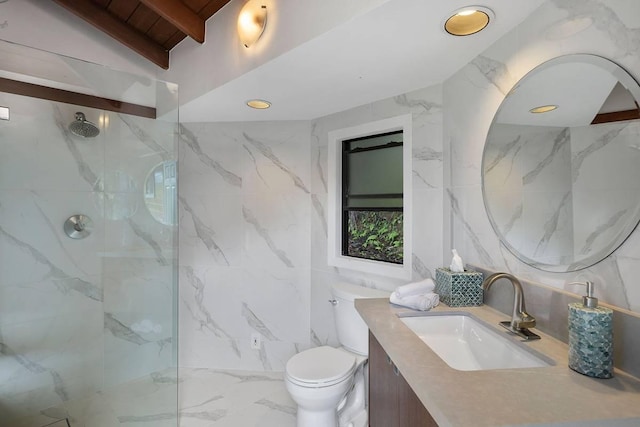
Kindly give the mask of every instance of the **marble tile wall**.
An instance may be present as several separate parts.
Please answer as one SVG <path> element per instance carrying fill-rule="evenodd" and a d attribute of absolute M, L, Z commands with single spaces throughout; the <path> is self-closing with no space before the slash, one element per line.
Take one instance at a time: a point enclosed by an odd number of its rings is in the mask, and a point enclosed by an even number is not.
<path fill-rule="evenodd" d="M 104 251 L 100 253 L 103 268 L 102 283 L 104 290 L 104 376 L 103 386 L 107 388 L 176 365 L 177 342 L 173 339 L 175 335 L 177 282 L 177 225 L 165 223 L 155 218 L 146 206 L 148 199 L 143 196 L 146 181 L 154 178 L 151 173 L 160 163 L 177 161 L 176 127 L 173 123 L 109 113 L 104 156 L 105 173 L 98 185 L 103 191 L 97 205 L 104 209 Z M 160 185 L 156 185 L 156 191 L 160 191 Z"/>
<path fill-rule="evenodd" d="M 312 121 L 311 146 L 312 197 L 311 240 L 311 339 L 313 345 L 338 345 L 331 307 L 329 303 L 331 283 L 345 281 L 379 289 L 392 290 L 397 286 L 407 282 L 357 271 L 334 267 L 327 264 L 327 169 L 328 132 L 387 118 L 408 114 L 412 115 L 413 136 L 412 147 L 412 182 L 413 218 L 412 225 L 413 253 L 407 255 L 412 257 L 413 267 L 413 279 L 432 277 L 436 267 L 442 266 L 442 261 L 443 163 L 442 133 L 443 129 L 442 87 L 438 85 L 376 102 Z"/>
<path fill-rule="evenodd" d="M 441 86 L 435 86 L 308 122 L 216 123 L 182 125 L 180 154 L 180 366 L 225 369 L 281 371 L 292 355 L 311 346 L 337 343 L 332 313 L 328 302 L 330 285 L 340 280 L 391 290 L 401 282 L 361 272 L 327 266 L 327 136 L 330 131 L 399 115 L 413 114 L 413 254 L 414 278 L 430 277 L 434 268 L 442 264 L 442 177 L 443 171 Z M 250 334 L 258 332 L 265 343 L 261 350 L 250 349 Z"/>
<path fill-rule="evenodd" d="M 311 177 L 310 168 L 310 126 L 308 122 L 268 122 L 262 123 L 228 123 L 186 124 L 181 128 L 179 197 L 180 241 L 179 279 L 180 287 L 180 365 L 186 367 L 226 369 L 281 371 L 290 356 L 309 346 Z M 262 349 L 251 349 L 250 344 L 251 334 L 261 335 Z"/>
<path fill-rule="evenodd" d="M 530 259 L 550 264 L 571 263 L 565 259 L 573 254 L 574 239 L 572 221 L 573 216 L 571 200 L 572 190 L 571 159 L 571 147 L 568 129 L 555 127 L 499 125 L 493 125 L 491 132 L 491 142 L 486 144 L 485 149 L 484 181 L 486 206 L 491 206 L 491 214 L 495 224 L 501 231 L 502 236 L 515 249 Z M 548 218 L 555 217 L 554 232 L 549 237 L 546 233 Z M 545 164 L 544 169 L 538 169 L 539 164 Z M 561 141 L 555 149 L 556 141 Z"/>
<path fill-rule="evenodd" d="M 446 186 L 444 223 L 450 231 L 445 234 L 445 254 L 451 247 L 456 247 L 467 262 L 494 270 L 510 271 L 521 277 L 550 286 L 575 292 L 579 290 L 567 287 L 566 283 L 575 280 L 590 280 L 596 283 L 597 295 L 603 300 L 625 309 L 640 311 L 640 287 L 636 284 L 640 271 L 640 259 L 637 254 L 640 247 L 640 233 L 636 230 L 619 249 L 600 263 L 581 271 L 570 273 L 549 273 L 532 268 L 517 259 L 499 241 L 489 222 L 483 203 L 480 172 L 484 142 L 493 117 L 504 97 L 520 78 L 541 63 L 561 55 L 577 53 L 595 54 L 610 59 L 625 68 L 636 80 L 640 80 L 640 46 L 637 42 L 640 32 L 640 4 L 623 0 L 549 0 L 510 33 L 503 37 L 446 81 L 443 88 L 445 133 L 446 168 L 451 173 L 445 173 Z M 599 173 L 597 166 L 591 166 L 585 172 Z"/>
<path fill-rule="evenodd" d="M 175 227 L 158 224 L 146 210 L 140 190 L 151 167 L 164 159 L 174 158 L 174 125 L 3 93 L 0 97 L 0 104 L 11 108 L 11 120 L 0 122 L 0 321 L 0 425 L 14 425 L 16 419 L 76 400 L 108 387 L 175 365 L 173 337 L 173 277 Z M 79 212 L 93 219 L 93 233 L 84 240 L 72 240 L 64 234 L 62 224 L 70 216 Z M 84 140 L 71 135 L 67 128 L 76 111 L 84 111 L 88 120 L 101 124 L 101 133 L 97 138 Z"/>

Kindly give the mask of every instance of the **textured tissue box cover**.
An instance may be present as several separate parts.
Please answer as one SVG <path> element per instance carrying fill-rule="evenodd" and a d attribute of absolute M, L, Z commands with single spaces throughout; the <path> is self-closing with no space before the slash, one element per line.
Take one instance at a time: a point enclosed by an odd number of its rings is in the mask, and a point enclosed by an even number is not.
<path fill-rule="evenodd" d="M 449 268 L 436 268 L 436 284 L 435 291 L 440 297 L 440 301 L 451 307 L 475 306 L 479 306 L 483 304 L 483 290 L 482 288 L 483 274 L 472 270 L 466 270 L 462 273 L 452 273 Z"/>

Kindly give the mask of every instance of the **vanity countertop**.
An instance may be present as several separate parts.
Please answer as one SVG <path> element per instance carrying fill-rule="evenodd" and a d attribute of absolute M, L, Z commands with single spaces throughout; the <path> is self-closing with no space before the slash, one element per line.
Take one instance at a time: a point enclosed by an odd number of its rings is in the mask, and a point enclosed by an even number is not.
<path fill-rule="evenodd" d="M 483 427 L 535 425 L 573 425 L 579 421 L 637 419 L 638 423 L 629 425 L 640 425 L 640 381 L 615 369 L 613 379 L 593 379 L 570 370 L 567 365 L 568 345 L 542 332 L 535 330 L 542 338 L 525 344 L 553 359 L 557 364 L 551 367 L 473 371 L 459 371 L 451 368 L 426 345 L 397 317 L 398 313 L 414 311 L 391 305 L 387 299 L 357 299 L 356 308 L 370 329 L 416 394 L 440 427 Z M 507 316 L 487 306 L 451 308 L 442 304 L 432 311 L 467 311 L 500 331 L 508 333 L 497 324 L 503 320 L 509 320 Z"/>

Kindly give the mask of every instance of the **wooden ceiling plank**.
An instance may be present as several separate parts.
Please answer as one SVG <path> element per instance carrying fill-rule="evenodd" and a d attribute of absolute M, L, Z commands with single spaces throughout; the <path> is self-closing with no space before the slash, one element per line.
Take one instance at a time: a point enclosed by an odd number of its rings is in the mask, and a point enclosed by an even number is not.
<path fill-rule="evenodd" d="M 193 11 L 198 14 L 210 1 L 211 0 L 182 0 L 183 3 Z"/>
<path fill-rule="evenodd" d="M 112 0 L 107 9 L 111 13 L 123 21 L 127 21 L 136 9 L 139 3 L 135 1 L 127 0 Z"/>
<path fill-rule="evenodd" d="M 205 20 L 201 18 L 189 8 L 180 1 L 172 0 L 141 0 L 141 2 L 193 39 L 200 43 L 204 43 L 205 35 Z"/>
<path fill-rule="evenodd" d="M 161 17 L 154 11 L 138 1 L 138 6 L 127 21 L 127 24 L 135 29 L 141 33 L 146 34 L 149 30 Z"/>
<path fill-rule="evenodd" d="M 169 52 L 162 47 L 145 36 L 140 34 L 123 22 L 122 22 L 103 9 L 90 2 L 79 1 L 75 0 L 53 0 L 58 4 L 107 34 L 162 68 L 169 69 Z"/>
<path fill-rule="evenodd" d="M 167 40 L 163 45 L 164 49 L 170 50 L 183 40 L 187 36 L 182 32 L 178 30 L 177 30 L 174 35 Z"/>
<path fill-rule="evenodd" d="M 163 18 L 159 18 L 153 26 L 147 31 L 146 35 L 148 36 L 159 44 L 164 46 L 167 41 L 178 31 L 174 26 Z"/>
<path fill-rule="evenodd" d="M 110 1 L 111 0 L 92 0 L 93 3 L 103 8 L 106 8 L 108 5 Z"/>
<path fill-rule="evenodd" d="M 198 15 L 205 20 L 205 21 L 215 14 L 219 10 L 228 3 L 231 1 L 229 0 L 210 0 L 201 10 Z"/>

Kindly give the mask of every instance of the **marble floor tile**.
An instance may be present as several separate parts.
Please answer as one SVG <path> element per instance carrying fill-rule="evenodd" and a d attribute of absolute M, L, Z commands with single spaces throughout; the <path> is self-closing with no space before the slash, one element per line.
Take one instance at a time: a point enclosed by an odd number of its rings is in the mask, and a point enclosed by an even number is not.
<path fill-rule="evenodd" d="M 32 417 L 12 421 L 10 427 L 36 427 L 66 425 L 65 419 L 69 419 L 70 427 L 135 427 L 139 426 L 170 427 L 296 427 L 296 406 L 285 389 L 282 372 L 221 371 L 209 369 L 183 368 L 179 372 L 177 381 L 173 370 L 157 373 L 104 390 L 82 399 L 68 401 L 58 406 L 47 409 Z M 176 402 L 179 407 L 179 416 L 176 412 Z M 178 395 L 176 401 L 176 383 L 178 387 Z M 0 419 L 0 427 L 5 426 Z"/>
<path fill-rule="evenodd" d="M 203 427 L 207 426 L 236 427 L 294 427 L 296 423 L 296 407 L 285 388 L 282 373 L 237 371 L 218 371 L 207 369 L 181 369 L 179 375 L 180 427 Z"/>

